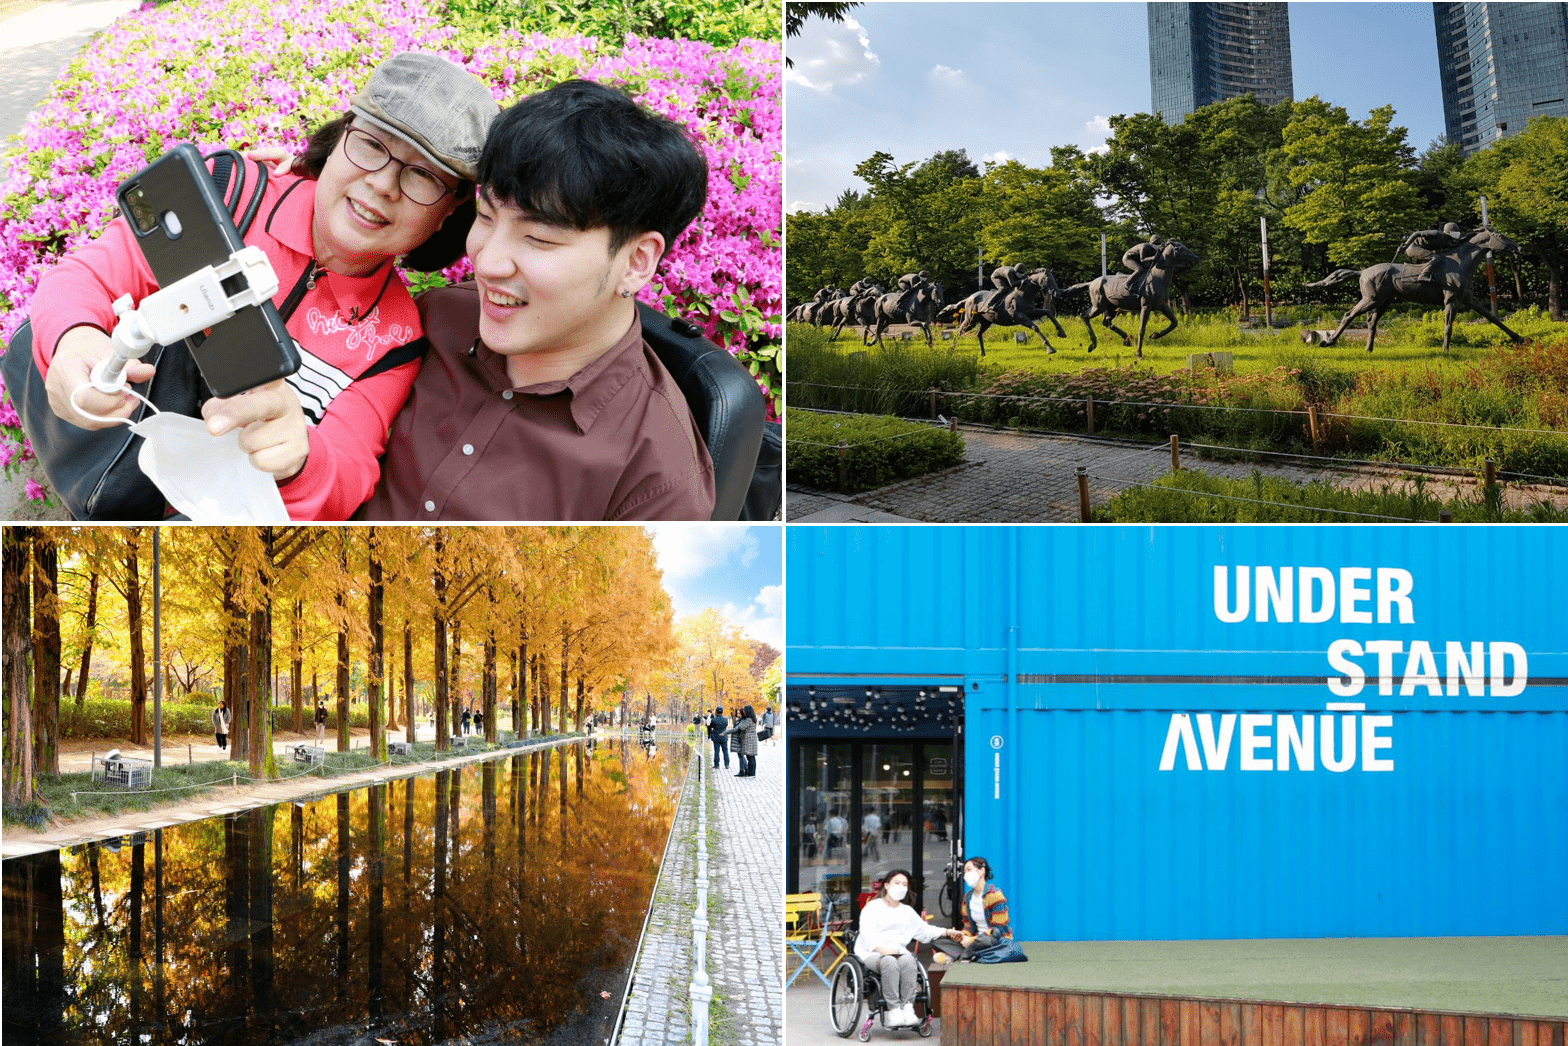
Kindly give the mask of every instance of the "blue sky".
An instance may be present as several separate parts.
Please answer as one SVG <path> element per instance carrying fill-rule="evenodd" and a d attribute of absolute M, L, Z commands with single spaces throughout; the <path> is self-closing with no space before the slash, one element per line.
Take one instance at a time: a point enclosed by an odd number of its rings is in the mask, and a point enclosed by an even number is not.
<path fill-rule="evenodd" d="M 783 651 L 784 626 L 782 526 L 748 526 L 669 523 L 649 525 L 667 591 L 671 596 L 677 617 L 685 617 L 712 606 L 754 638 Z"/>
<path fill-rule="evenodd" d="M 786 47 L 796 66 L 786 73 L 786 208 L 791 210 L 829 207 L 844 189 L 865 189 L 852 169 L 879 149 L 904 162 L 925 159 L 939 150 L 965 148 L 973 160 L 1016 158 L 1033 166 L 1046 166 L 1052 145 L 1099 146 L 1109 132 L 1107 117 L 1150 109 L 1146 10 L 1143 3 L 900 3 L 873 1 L 851 11 L 852 27 L 812 20 Z M 1428 3 L 1290 3 L 1294 97 L 1318 95 L 1363 120 L 1371 108 L 1390 103 L 1418 152 L 1444 131 L 1432 6 Z"/>

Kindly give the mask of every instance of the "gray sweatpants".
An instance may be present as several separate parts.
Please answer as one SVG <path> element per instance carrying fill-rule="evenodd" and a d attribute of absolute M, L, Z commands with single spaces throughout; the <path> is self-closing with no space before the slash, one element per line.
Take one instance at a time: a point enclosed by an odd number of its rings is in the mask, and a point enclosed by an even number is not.
<path fill-rule="evenodd" d="M 877 968 L 884 1000 L 888 1006 L 899 1006 L 913 1002 L 918 986 L 917 960 L 911 952 L 897 956 L 877 955 Z"/>

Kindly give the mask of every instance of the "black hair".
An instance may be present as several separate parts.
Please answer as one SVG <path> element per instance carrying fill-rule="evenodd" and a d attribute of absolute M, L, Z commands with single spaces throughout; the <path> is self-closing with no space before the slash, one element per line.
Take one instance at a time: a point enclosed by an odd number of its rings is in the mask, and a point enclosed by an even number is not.
<path fill-rule="evenodd" d="M 465 255 L 467 237 L 477 212 L 473 191 L 474 183 L 460 179 L 456 192 L 461 202 L 430 237 L 407 253 L 402 260 L 402 268 L 428 272 L 447 268 Z M 329 158 L 353 120 L 354 114 L 349 112 L 318 127 L 309 137 L 305 149 L 291 164 L 291 173 L 315 180 L 319 178 Z"/>
<path fill-rule="evenodd" d="M 981 870 L 987 880 L 991 879 L 991 869 L 989 864 L 985 858 L 977 856 L 973 856 L 966 859 L 964 863 L 968 865 L 972 864 Z"/>
<path fill-rule="evenodd" d="M 745 705 L 741 711 L 742 718 L 754 721 L 756 720 L 756 715 L 751 705 Z"/>
<path fill-rule="evenodd" d="M 504 111 L 492 125 L 478 167 L 479 182 L 496 202 L 514 204 L 545 223 L 583 231 L 607 226 L 612 253 L 643 232 L 656 231 L 663 236 L 665 253 L 702 210 L 706 200 L 707 164 L 703 154 L 679 124 L 643 108 L 622 91 L 590 81 L 571 80 L 529 97 Z"/>

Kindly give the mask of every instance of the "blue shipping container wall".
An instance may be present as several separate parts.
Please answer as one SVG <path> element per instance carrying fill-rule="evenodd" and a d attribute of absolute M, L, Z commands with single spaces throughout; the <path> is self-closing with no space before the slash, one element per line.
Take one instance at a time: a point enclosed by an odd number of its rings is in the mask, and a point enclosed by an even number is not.
<path fill-rule="evenodd" d="M 1024 940 L 1568 934 L 1568 530 L 1551 528 L 1333 528 L 791 528 L 787 538 L 789 684 L 962 684 L 965 696 L 965 850 L 990 858 Z"/>

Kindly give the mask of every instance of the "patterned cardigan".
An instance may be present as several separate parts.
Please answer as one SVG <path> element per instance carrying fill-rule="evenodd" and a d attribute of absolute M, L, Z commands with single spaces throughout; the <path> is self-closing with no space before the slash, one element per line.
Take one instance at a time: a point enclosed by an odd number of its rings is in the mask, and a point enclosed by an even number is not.
<path fill-rule="evenodd" d="M 1009 917 L 1007 902 L 1001 890 L 992 881 L 987 880 L 982 898 L 986 915 L 986 919 L 992 934 L 998 941 L 1011 940 L 1013 935 Z M 974 936 L 977 932 L 977 927 L 970 914 L 970 905 L 973 889 L 966 889 L 961 904 L 963 928 L 966 933 Z"/>

